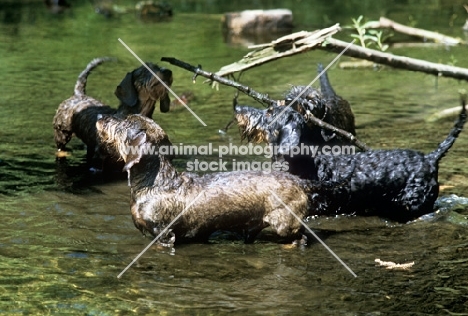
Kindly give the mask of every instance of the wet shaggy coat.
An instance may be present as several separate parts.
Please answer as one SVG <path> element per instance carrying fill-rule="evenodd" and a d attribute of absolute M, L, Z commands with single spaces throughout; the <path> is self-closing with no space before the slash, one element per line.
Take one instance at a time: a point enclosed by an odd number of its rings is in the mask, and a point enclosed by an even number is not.
<path fill-rule="evenodd" d="M 258 139 L 260 134 L 262 139 L 275 146 L 282 146 L 275 159 L 288 161 L 290 172 L 306 179 L 317 181 L 331 181 L 340 182 L 345 177 L 352 173 L 348 188 L 337 195 L 328 197 L 328 203 L 322 203 L 324 207 L 315 209 L 317 215 L 353 214 L 364 215 L 376 215 L 402 222 L 412 220 L 422 215 L 433 212 L 434 204 L 439 192 L 438 173 L 439 161 L 451 147 L 460 133 L 466 120 L 465 100 L 463 103 L 462 110 L 456 123 L 446 139 L 433 152 L 426 154 L 408 149 L 382 150 L 371 150 L 350 155 L 309 155 L 293 156 L 289 154 L 292 147 L 299 146 L 312 143 L 308 128 L 302 116 L 292 109 L 288 108 L 284 113 L 278 109 L 274 107 L 264 111 L 260 119 L 255 116 L 255 122 L 262 122 L 254 125 L 250 122 L 252 113 L 241 108 L 236 109 L 236 117 L 240 128 L 245 138 L 252 140 Z M 269 125 L 274 119 L 278 119 L 273 124 Z"/>
<path fill-rule="evenodd" d="M 113 153 L 105 152 L 99 145 L 96 130 L 96 122 L 99 115 L 113 115 L 124 117 L 130 114 L 141 114 L 149 117 L 153 115 L 156 101 L 160 100 L 160 112 L 169 112 L 170 102 L 168 92 L 164 86 L 146 67 L 142 66 L 127 74 L 115 90 L 115 94 L 120 101 L 119 107 L 114 109 L 91 97 L 86 94 L 86 85 L 88 76 L 95 67 L 113 58 L 103 57 L 91 61 L 79 76 L 75 86 L 74 95 L 60 104 L 53 119 L 54 137 L 59 157 L 61 151 L 66 150 L 66 145 L 71 139 L 74 134 L 87 145 L 87 161 L 90 162 L 99 155 L 106 157 L 112 157 Z M 169 87 L 172 83 L 172 73 L 169 69 L 161 68 L 151 63 L 146 64 Z"/>
<path fill-rule="evenodd" d="M 252 242 L 262 229 L 269 226 L 280 236 L 301 239 L 302 226 L 281 202 L 287 205 L 291 211 L 301 218 L 305 217 L 312 206 L 308 198 L 319 194 L 320 186 L 314 187 L 310 182 L 285 172 L 236 172 L 214 173 L 200 176 L 192 173 L 183 172 L 178 173 L 171 163 L 171 157 L 158 154 L 149 154 L 143 150 L 133 153 L 125 149 L 129 146 L 141 148 L 159 148 L 172 145 L 162 127 L 151 120 L 139 115 L 131 115 L 125 120 L 114 117 L 104 117 L 97 122 L 97 130 L 104 144 L 118 150 L 125 163 L 124 170 L 128 171 L 131 190 L 131 211 L 135 225 L 141 232 L 156 236 L 183 211 L 187 208 L 183 215 L 170 228 L 178 241 L 190 240 L 207 240 L 212 233 L 218 230 L 226 230 L 244 233 L 246 242 Z"/>
<path fill-rule="evenodd" d="M 279 138 L 284 141 L 289 137 L 293 138 L 299 137 L 307 143 L 319 146 L 341 144 L 350 144 L 347 140 L 337 137 L 334 133 L 317 126 L 308 123 L 303 119 L 307 115 L 312 115 L 340 129 L 355 135 L 355 120 L 349 102 L 337 95 L 331 85 L 326 72 L 322 73 L 323 67 L 319 63 L 318 70 L 320 77 L 320 90 L 305 86 L 294 86 L 285 94 L 284 106 L 271 106 L 266 110 L 238 104 L 236 96 L 233 103 L 235 118 L 241 129 L 242 136 L 252 142 L 260 142 L 265 141 L 269 143 L 275 142 L 272 138 Z"/>
<path fill-rule="evenodd" d="M 336 94 L 329 81 L 327 73 L 322 71 L 324 70 L 322 64 L 318 64 L 318 74 L 322 73 L 320 76 L 320 91 L 314 88 L 305 86 L 293 86 L 287 93 L 285 97 L 285 105 L 291 107 L 295 110 L 303 115 L 310 113 L 323 121 L 352 134 L 356 136 L 355 127 L 355 118 L 350 105 L 348 101 Z M 309 126 L 310 132 L 315 139 L 316 144 L 327 142 L 335 137 L 334 133 L 316 126 Z"/>

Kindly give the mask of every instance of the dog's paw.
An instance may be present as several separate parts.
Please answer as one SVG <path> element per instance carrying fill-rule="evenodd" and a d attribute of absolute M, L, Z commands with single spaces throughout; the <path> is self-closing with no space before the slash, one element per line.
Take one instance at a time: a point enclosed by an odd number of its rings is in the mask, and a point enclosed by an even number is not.
<path fill-rule="evenodd" d="M 55 154 L 56 157 L 59 158 L 65 158 L 70 156 L 73 154 L 69 151 L 65 150 L 57 150 Z"/>

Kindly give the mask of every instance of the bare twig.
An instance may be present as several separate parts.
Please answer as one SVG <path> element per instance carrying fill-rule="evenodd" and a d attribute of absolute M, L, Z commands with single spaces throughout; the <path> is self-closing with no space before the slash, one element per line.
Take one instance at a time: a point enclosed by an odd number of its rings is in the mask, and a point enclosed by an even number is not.
<path fill-rule="evenodd" d="M 409 35 L 431 40 L 448 45 L 466 44 L 466 42 L 460 39 L 444 35 L 439 33 L 417 28 L 407 26 L 381 16 L 378 22 L 371 23 L 367 26 L 370 28 L 386 28 L 391 29 L 397 32 Z"/>
<path fill-rule="evenodd" d="M 193 81 L 195 82 L 196 76 L 200 75 L 211 80 L 211 81 L 215 81 L 225 85 L 233 87 L 242 92 L 246 94 L 256 100 L 264 104 L 271 105 L 275 104 L 278 102 L 269 98 L 267 94 L 262 94 L 255 91 L 249 87 L 241 84 L 232 80 L 222 77 L 214 73 L 209 72 L 202 70 L 200 65 L 196 67 L 187 63 L 171 57 L 162 57 L 160 61 L 165 61 L 170 63 L 174 65 L 185 69 L 194 73 Z"/>
<path fill-rule="evenodd" d="M 323 121 L 314 116 L 310 111 L 307 111 L 305 116 L 306 122 L 310 125 L 312 124 L 331 131 L 349 140 L 351 143 L 359 148 L 364 151 L 370 150 L 370 149 L 366 144 L 362 142 L 358 139 L 352 134 L 346 131 L 339 129 L 334 126 Z"/>
<path fill-rule="evenodd" d="M 413 58 L 395 55 L 374 50 L 355 45 L 352 45 L 344 54 L 348 56 L 369 60 L 373 62 L 390 66 L 396 68 L 422 72 L 439 76 L 448 77 L 458 79 L 468 80 L 468 69 L 430 62 Z M 328 38 L 326 46 L 320 46 L 319 48 L 327 51 L 340 52 L 350 44 L 347 42 L 331 38 Z"/>
<path fill-rule="evenodd" d="M 435 122 L 435 121 L 449 117 L 455 117 L 459 114 L 460 110 L 460 107 L 458 106 L 456 107 L 454 107 L 442 110 L 442 111 L 435 113 L 426 119 L 427 122 Z"/>
<path fill-rule="evenodd" d="M 317 45 L 323 42 L 327 38 L 341 30 L 338 23 L 333 26 L 311 32 L 302 31 L 281 37 L 269 43 L 252 46 L 253 51 L 249 52 L 243 59 L 238 62 L 222 67 L 216 74 L 219 76 L 226 76 L 230 74 L 252 68 L 270 61 L 284 57 L 302 53 L 312 49 Z"/>

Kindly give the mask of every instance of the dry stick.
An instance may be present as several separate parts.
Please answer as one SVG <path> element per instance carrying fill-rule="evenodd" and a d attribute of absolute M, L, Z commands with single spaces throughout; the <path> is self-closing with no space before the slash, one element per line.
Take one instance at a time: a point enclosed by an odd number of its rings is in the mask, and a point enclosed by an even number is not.
<path fill-rule="evenodd" d="M 368 151 L 368 150 L 372 149 L 358 139 L 351 133 L 337 128 L 336 127 L 321 120 L 316 117 L 309 111 L 307 111 L 305 117 L 306 122 L 310 125 L 309 122 L 313 123 L 312 124 L 331 131 L 347 139 L 353 144 L 359 148 L 364 151 Z"/>
<path fill-rule="evenodd" d="M 271 42 L 271 43 L 255 46 L 253 50 L 247 54 L 240 60 L 231 64 L 222 67 L 216 74 L 219 76 L 225 76 L 249 69 L 272 61 L 281 58 L 303 53 L 310 50 L 317 49 L 334 52 L 341 52 L 349 43 L 335 39 L 331 37 L 316 36 L 322 32 L 313 32 L 309 33 L 302 31 L 290 35 Z M 355 45 L 351 45 L 345 52 L 344 55 L 354 57 L 397 68 L 426 73 L 438 76 L 448 77 L 457 79 L 468 80 L 468 69 L 429 62 L 423 60 L 407 57 L 395 55 Z M 284 50 L 279 47 L 285 45 L 286 42 L 291 48 Z M 333 33 L 340 29 L 337 25 L 332 29 Z"/>
<path fill-rule="evenodd" d="M 390 66 L 396 68 L 427 73 L 433 75 L 453 78 L 457 79 L 468 80 L 468 69 L 429 62 L 413 58 L 395 55 L 374 50 L 355 45 L 353 45 L 343 54 L 349 56 L 369 60 L 373 62 Z M 321 45 L 317 47 L 323 50 L 335 52 L 341 52 L 350 43 L 332 38 L 328 38 L 326 42 L 326 46 Z"/>
<path fill-rule="evenodd" d="M 195 81 L 196 76 L 200 75 L 209 79 L 213 81 L 216 81 L 222 84 L 233 87 L 253 98 L 258 101 L 264 104 L 272 105 L 277 104 L 277 101 L 269 98 L 267 94 L 262 94 L 253 90 L 249 87 L 236 82 L 217 75 L 213 73 L 202 70 L 201 66 L 196 67 L 187 63 L 171 57 L 162 57 L 160 61 L 165 61 L 169 63 L 195 73 L 193 80 Z"/>
<path fill-rule="evenodd" d="M 312 49 L 321 43 L 329 37 L 335 34 L 341 30 L 339 24 L 336 24 L 330 27 L 313 31 L 312 32 L 302 31 L 294 33 L 284 36 L 265 44 L 250 46 L 249 48 L 254 50 L 243 57 L 243 59 L 237 62 L 222 67 L 216 74 L 220 76 L 224 76 L 251 68 L 272 60 L 281 58 L 305 52 Z"/>
<path fill-rule="evenodd" d="M 262 103 L 270 105 L 274 105 L 278 103 L 278 101 L 269 98 L 268 95 L 257 92 L 249 87 L 217 75 L 213 73 L 202 70 L 200 66 L 196 67 L 172 57 L 162 57 L 161 60 L 195 73 L 193 80 L 195 80 L 196 76 L 200 75 L 213 81 L 216 81 L 222 84 L 233 87 Z M 325 129 L 329 130 L 337 134 L 350 141 L 350 143 L 365 151 L 370 149 L 367 145 L 360 141 L 352 134 L 325 122 L 314 116 L 310 112 L 305 115 L 306 121 Z"/>
<path fill-rule="evenodd" d="M 386 18 L 384 17 L 380 17 L 379 21 L 372 23 L 367 27 L 372 28 L 386 28 L 394 30 L 394 31 L 412 36 L 420 37 L 424 39 L 430 39 L 436 42 L 441 43 L 448 45 L 466 44 L 466 42 L 460 39 L 444 35 L 439 33 L 417 28 L 407 26 Z"/>

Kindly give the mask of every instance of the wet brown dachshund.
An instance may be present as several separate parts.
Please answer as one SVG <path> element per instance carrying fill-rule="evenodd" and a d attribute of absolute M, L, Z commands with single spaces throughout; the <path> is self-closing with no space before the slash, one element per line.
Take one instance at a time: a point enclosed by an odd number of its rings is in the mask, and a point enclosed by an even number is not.
<path fill-rule="evenodd" d="M 79 76 L 75 86 L 74 95 L 60 104 L 53 120 L 55 142 L 58 151 L 56 157 L 64 157 L 67 143 L 71 140 L 73 133 L 87 145 L 87 162 L 90 163 L 97 156 L 110 157 L 114 154 L 100 150 L 96 132 L 96 122 L 99 115 L 108 114 L 124 118 L 130 114 L 141 114 L 151 118 L 153 114 L 156 101 L 160 100 L 160 112 L 169 112 L 170 102 L 168 92 L 164 86 L 146 67 L 142 66 L 127 74 L 115 90 L 115 94 L 120 101 L 120 106 L 116 109 L 112 108 L 93 98 L 86 95 L 85 89 L 88 76 L 93 69 L 104 62 L 113 59 L 106 57 L 93 59 Z M 161 68 L 151 63 L 146 64 L 169 87 L 172 83 L 172 73 L 169 69 Z"/>
<path fill-rule="evenodd" d="M 212 233 L 218 230 L 232 231 L 244 234 L 246 243 L 253 242 L 258 233 L 269 225 L 278 235 L 297 240 L 303 239 L 301 223 L 283 205 L 274 195 L 278 196 L 296 215 L 302 218 L 308 215 L 309 209 L 315 207 L 322 186 L 315 186 L 309 181 L 285 172 L 240 171 L 205 174 L 201 176 L 185 172 L 178 172 L 171 163 L 171 158 L 157 153 L 162 146 L 171 146 L 171 142 L 162 128 L 153 121 L 140 115 L 130 115 L 125 120 L 112 116 L 105 116 L 97 121 L 97 130 L 103 144 L 119 152 L 125 163 L 125 169 L 128 173 L 131 190 L 131 211 L 135 226 L 142 232 L 156 236 L 187 207 L 187 211 L 170 228 L 179 242 L 187 239 L 206 241 Z M 200 193 L 202 195 L 188 208 Z"/>

